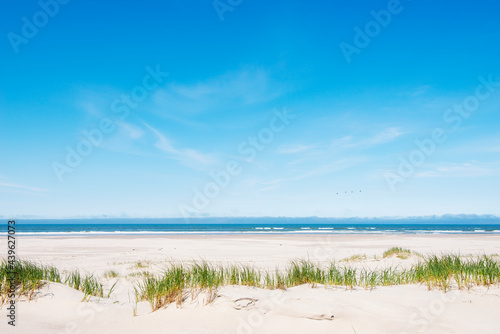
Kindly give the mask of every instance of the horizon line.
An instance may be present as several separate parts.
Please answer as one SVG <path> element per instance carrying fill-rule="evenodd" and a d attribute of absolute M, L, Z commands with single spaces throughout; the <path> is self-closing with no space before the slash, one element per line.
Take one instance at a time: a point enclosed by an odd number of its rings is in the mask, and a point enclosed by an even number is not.
<path fill-rule="evenodd" d="M 100 216 L 50 217 L 31 216 L 7 217 L 3 216 L 2 219 L 17 220 L 99 220 L 109 220 L 122 219 L 127 220 L 132 219 L 159 220 L 157 219 L 174 220 L 184 220 L 219 219 L 316 219 L 347 220 L 378 220 L 382 219 L 397 220 L 424 219 L 428 220 L 435 219 L 451 218 L 458 219 L 500 219 L 500 216 L 492 214 L 442 214 L 443 215 L 399 216 L 364 216 L 344 217 L 322 216 L 204 216 L 182 217 L 135 217 L 113 216 L 108 216 L 104 215 Z"/>

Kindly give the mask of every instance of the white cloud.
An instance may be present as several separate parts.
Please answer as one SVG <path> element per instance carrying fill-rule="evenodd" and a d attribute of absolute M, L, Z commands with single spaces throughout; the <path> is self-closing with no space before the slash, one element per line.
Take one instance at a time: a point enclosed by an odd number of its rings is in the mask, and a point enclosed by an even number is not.
<path fill-rule="evenodd" d="M 279 188 L 282 185 L 280 184 L 276 185 L 275 185 L 262 188 L 256 191 L 259 192 L 263 192 L 268 191 Z"/>
<path fill-rule="evenodd" d="M 294 180 L 298 180 L 311 177 L 331 174 L 337 171 L 356 166 L 366 161 L 366 159 L 362 157 L 353 157 L 351 158 L 347 158 L 333 161 L 319 166 L 313 169 L 291 179 Z"/>
<path fill-rule="evenodd" d="M 333 142 L 334 147 L 342 147 L 346 148 L 357 147 L 362 147 L 367 148 L 391 142 L 402 135 L 405 134 L 400 127 L 388 127 L 378 133 L 367 138 L 361 139 L 357 141 L 353 135 L 346 136 L 338 139 Z"/>
<path fill-rule="evenodd" d="M 117 123 L 120 129 L 120 134 L 130 139 L 131 139 L 135 140 L 140 138 L 144 135 L 144 131 L 140 128 L 137 126 L 127 122 L 122 121 L 118 121 Z"/>
<path fill-rule="evenodd" d="M 422 95 L 429 91 L 432 87 L 433 86 L 427 85 L 421 85 L 423 86 L 416 87 L 414 91 L 410 93 L 410 96 L 417 96 Z"/>
<path fill-rule="evenodd" d="M 174 159 L 178 160 L 183 164 L 192 168 L 197 169 L 204 169 L 208 166 L 216 163 L 218 161 L 211 155 L 202 153 L 193 149 L 188 148 L 182 149 L 178 149 L 173 146 L 168 138 L 155 128 L 145 122 L 144 125 L 152 131 L 156 138 L 155 147 L 164 152 L 168 154 Z"/>
<path fill-rule="evenodd" d="M 281 154 L 292 154 L 311 150 L 317 146 L 309 145 L 295 144 L 297 145 L 283 145 L 279 147 L 278 146 L 277 152 Z"/>
<path fill-rule="evenodd" d="M 47 189 L 32 187 L 20 185 L 12 184 L 0 183 L 0 187 L 5 187 L 21 189 L 37 192 L 45 192 L 49 191 Z"/>
<path fill-rule="evenodd" d="M 262 69 L 256 68 L 247 68 L 240 71 L 228 73 L 205 81 L 187 85 L 174 83 L 168 84 L 165 88 L 156 90 L 153 96 L 155 107 L 153 112 L 162 116 L 190 125 L 198 125 L 192 118 L 193 114 L 216 113 L 222 111 L 233 111 L 253 105 L 270 101 L 281 95 L 285 89 L 284 84 L 277 82 L 270 77 L 267 72 Z M 185 116 L 190 114 L 190 120 Z"/>
<path fill-rule="evenodd" d="M 427 169 L 415 173 L 415 178 L 425 178 L 448 177 L 480 177 L 485 176 L 498 175 L 500 170 L 500 163 L 496 162 L 488 163 L 482 163 L 475 161 L 470 162 L 456 163 L 450 163 L 428 164 L 426 165 Z"/>
<path fill-rule="evenodd" d="M 274 189 L 280 187 L 287 182 L 294 181 L 331 174 L 344 169 L 356 166 L 366 161 L 366 159 L 362 157 L 352 157 L 354 158 L 349 158 L 337 160 L 325 163 L 305 172 L 294 176 L 282 178 L 278 178 L 265 181 L 257 181 L 253 180 L 253 182 L 246 185 L 253 188 L 257 185 L 262 185 L 266 187 L 258 190 L 259 192 Z"/>
<path fill-rule="evenodd" d="M 367 141 L 367 144 L 370 146 L 381 144 L 393 141 L 395 139 L 404 134 L 400 127 L 389 127 L 380 133 L 374 136 Z"/>

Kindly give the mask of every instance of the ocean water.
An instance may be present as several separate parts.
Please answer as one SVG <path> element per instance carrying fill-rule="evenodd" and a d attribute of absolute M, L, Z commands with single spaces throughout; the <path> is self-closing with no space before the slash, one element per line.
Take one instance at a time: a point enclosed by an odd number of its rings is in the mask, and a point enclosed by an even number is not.
<path fill-rule="evenodd" d="M 357 218 L 339 219 L 310 217 L 312 218 L 192 218 L 188 220 L 180 218 L 176 219 L 104 219 L 32 220 L 24 219 L 16 220 L 16 235 L 37 236 L 49 236 L 72 235 L 76 236 L 95 235 L 181 235 L 196 234 L 201 235 L 234 234 L 463 234 L 467 233 L 482 234 L 500 234 L 500 218 L 491 216 L 485 217 L 474 218 L 454 217 L 424 218 L 386 219 L 363 219 Z M 5 221 L 5 231 L 0 231 L 0 235 L 7 235 L 7 221 Z"/>

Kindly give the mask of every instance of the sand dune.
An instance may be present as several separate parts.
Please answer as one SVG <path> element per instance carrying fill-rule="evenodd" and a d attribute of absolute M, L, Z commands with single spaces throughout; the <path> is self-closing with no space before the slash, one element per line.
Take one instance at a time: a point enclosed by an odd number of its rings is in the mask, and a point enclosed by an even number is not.
<path fill-rule="evenodd" d="M 237 237 L 222 236 L 206 238 L 199 237 L 125 238 L 21 238 L 19 251 L 23 257 L 55 265 L 62 269 L 78 268 L 100 275 L 111 268 L 120 274 L 118 286 L 109 299 L 92 297 L 89 302 L 81 302 L 84 294 L 61 284 L 49 283 L 41 289 L 35 301 L 17 303 L 17 328 L 7 326 L 5 305 L 0 312 L 0 332 L 5 333 L 248 333 L 399 333 L 500 333 L 500 287 L 477 287 L 469 291 L 428 291 L 426 287 L 413 285 L 378 287 L 371 291 L 359 287 L 353 291 L 342 288 L 303 285 L 282 291 L 233 286 L 220 287 L 213 302 L 207 305 L 208 295 L 201 293 L 190 297 L 179 307 L 173 304 L 152 313 L 148 302 L 139 302 L 135 307 L 133 286 L 139 279 L 133 273 L 143 271 L 160 272 L 168 261 L 184 262 L 201 258 L 218 263 L 249 263 L 263 269 L 285 267 L 288 261 L 295 258 L 308 258 L 317 262 L 340 261 L 359 252 L 366 256 L 351 265 L 370 267 L 382 267 L 389 264 L 407 265 L 417 259 L 380 258 L 381 253 L 389 247 L 400 246 L 424 253 L 452 252 L 465 254 L 500 253 L 500 236 L 396 236 L 336 236 L 318 240 L 314 237 L 301 236 Z M 106 286 L 110 286 L 116 279 L 106 280 Z M 143 261 L 143 267 L 138 268 L 137 261 Z"/>

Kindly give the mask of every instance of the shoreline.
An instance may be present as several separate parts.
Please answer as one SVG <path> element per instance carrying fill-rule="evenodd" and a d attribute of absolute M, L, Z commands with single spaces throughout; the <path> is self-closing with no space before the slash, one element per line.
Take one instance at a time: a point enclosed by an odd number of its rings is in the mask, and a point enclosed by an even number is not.
<path fill-rule="evenodd" d="M 260 238 L 287 237 L 305 237 L 309 238 L 311 237 L 332 236 L 345 238 L 352 237 L 404 236 L 405 237 L 470 237 L 493 236 L 498 236 L 500 240 L 500 233 L 479 232 L 479 233 L 458 232 L 434 233 L 388 233 L 384 232 L 376 233 L 366 233 L 362 232 L 350 233 L 333 233 L 329 232 L 309 233 L 288 233 L 284 232 L 262 233 L 254 232 L 242 233 L 238 232 L 230 233 L 205 233 L 201 232 L 187 233 L 141 233 L 136 234 L 132 233 L 122 234 L 123 233 L 111 234 L 103 234 L 93 233 L 85 234 L 80 232 L 73 234 L 61 234 L 55 235 L 27 234 L 17 233 L 15 237 L 30 238 L 52 238 L 56 239 L 63 238 L 108 238 L 179 238 L 186 237 L 193 238 L 200 237 L 198 238 L 239 237 L 256 237 Z M 7 236 L 6 234 L 1 236 Z"/>
<path fill-rule="evenodd" d="M 167 261 L 182 262 L 201 259 L 212 262 L 237 263 L 251 263 L 263 268 L 281 267 L 294 259 L 308 259 L 319 262 L 338 261 L 356 255 L 362 255 L 368 258 L 381 257 L 383 252 L 392 247 L 401 247 L 423 255 L 447 253 L 466 255 L 491 255 L 500 254 L 500 235 L 489 234 L 485 235 L 470 234 L 448 235 L 379 234 L 375 235 L 366 234 L 362 235 L 356 234 L 342 235 L 330 234 L 324 235 L 310 234 L 292 235 L 288 234 L 266 235 L 229 235 L 147 235 L 63 236 L 17 236 L 19 258 L 36 260 L 61 265 L 64 269 L 73 266 L 75 258 L 80 261 L 79 266 L 94 270 L 102 268 L 102 265 L 116 262 L 151 261 Z M 0 238 L 0 249 L 7 249 L 7 238 Z M 1 259 L 7 254 L 0 254 Z"/>

